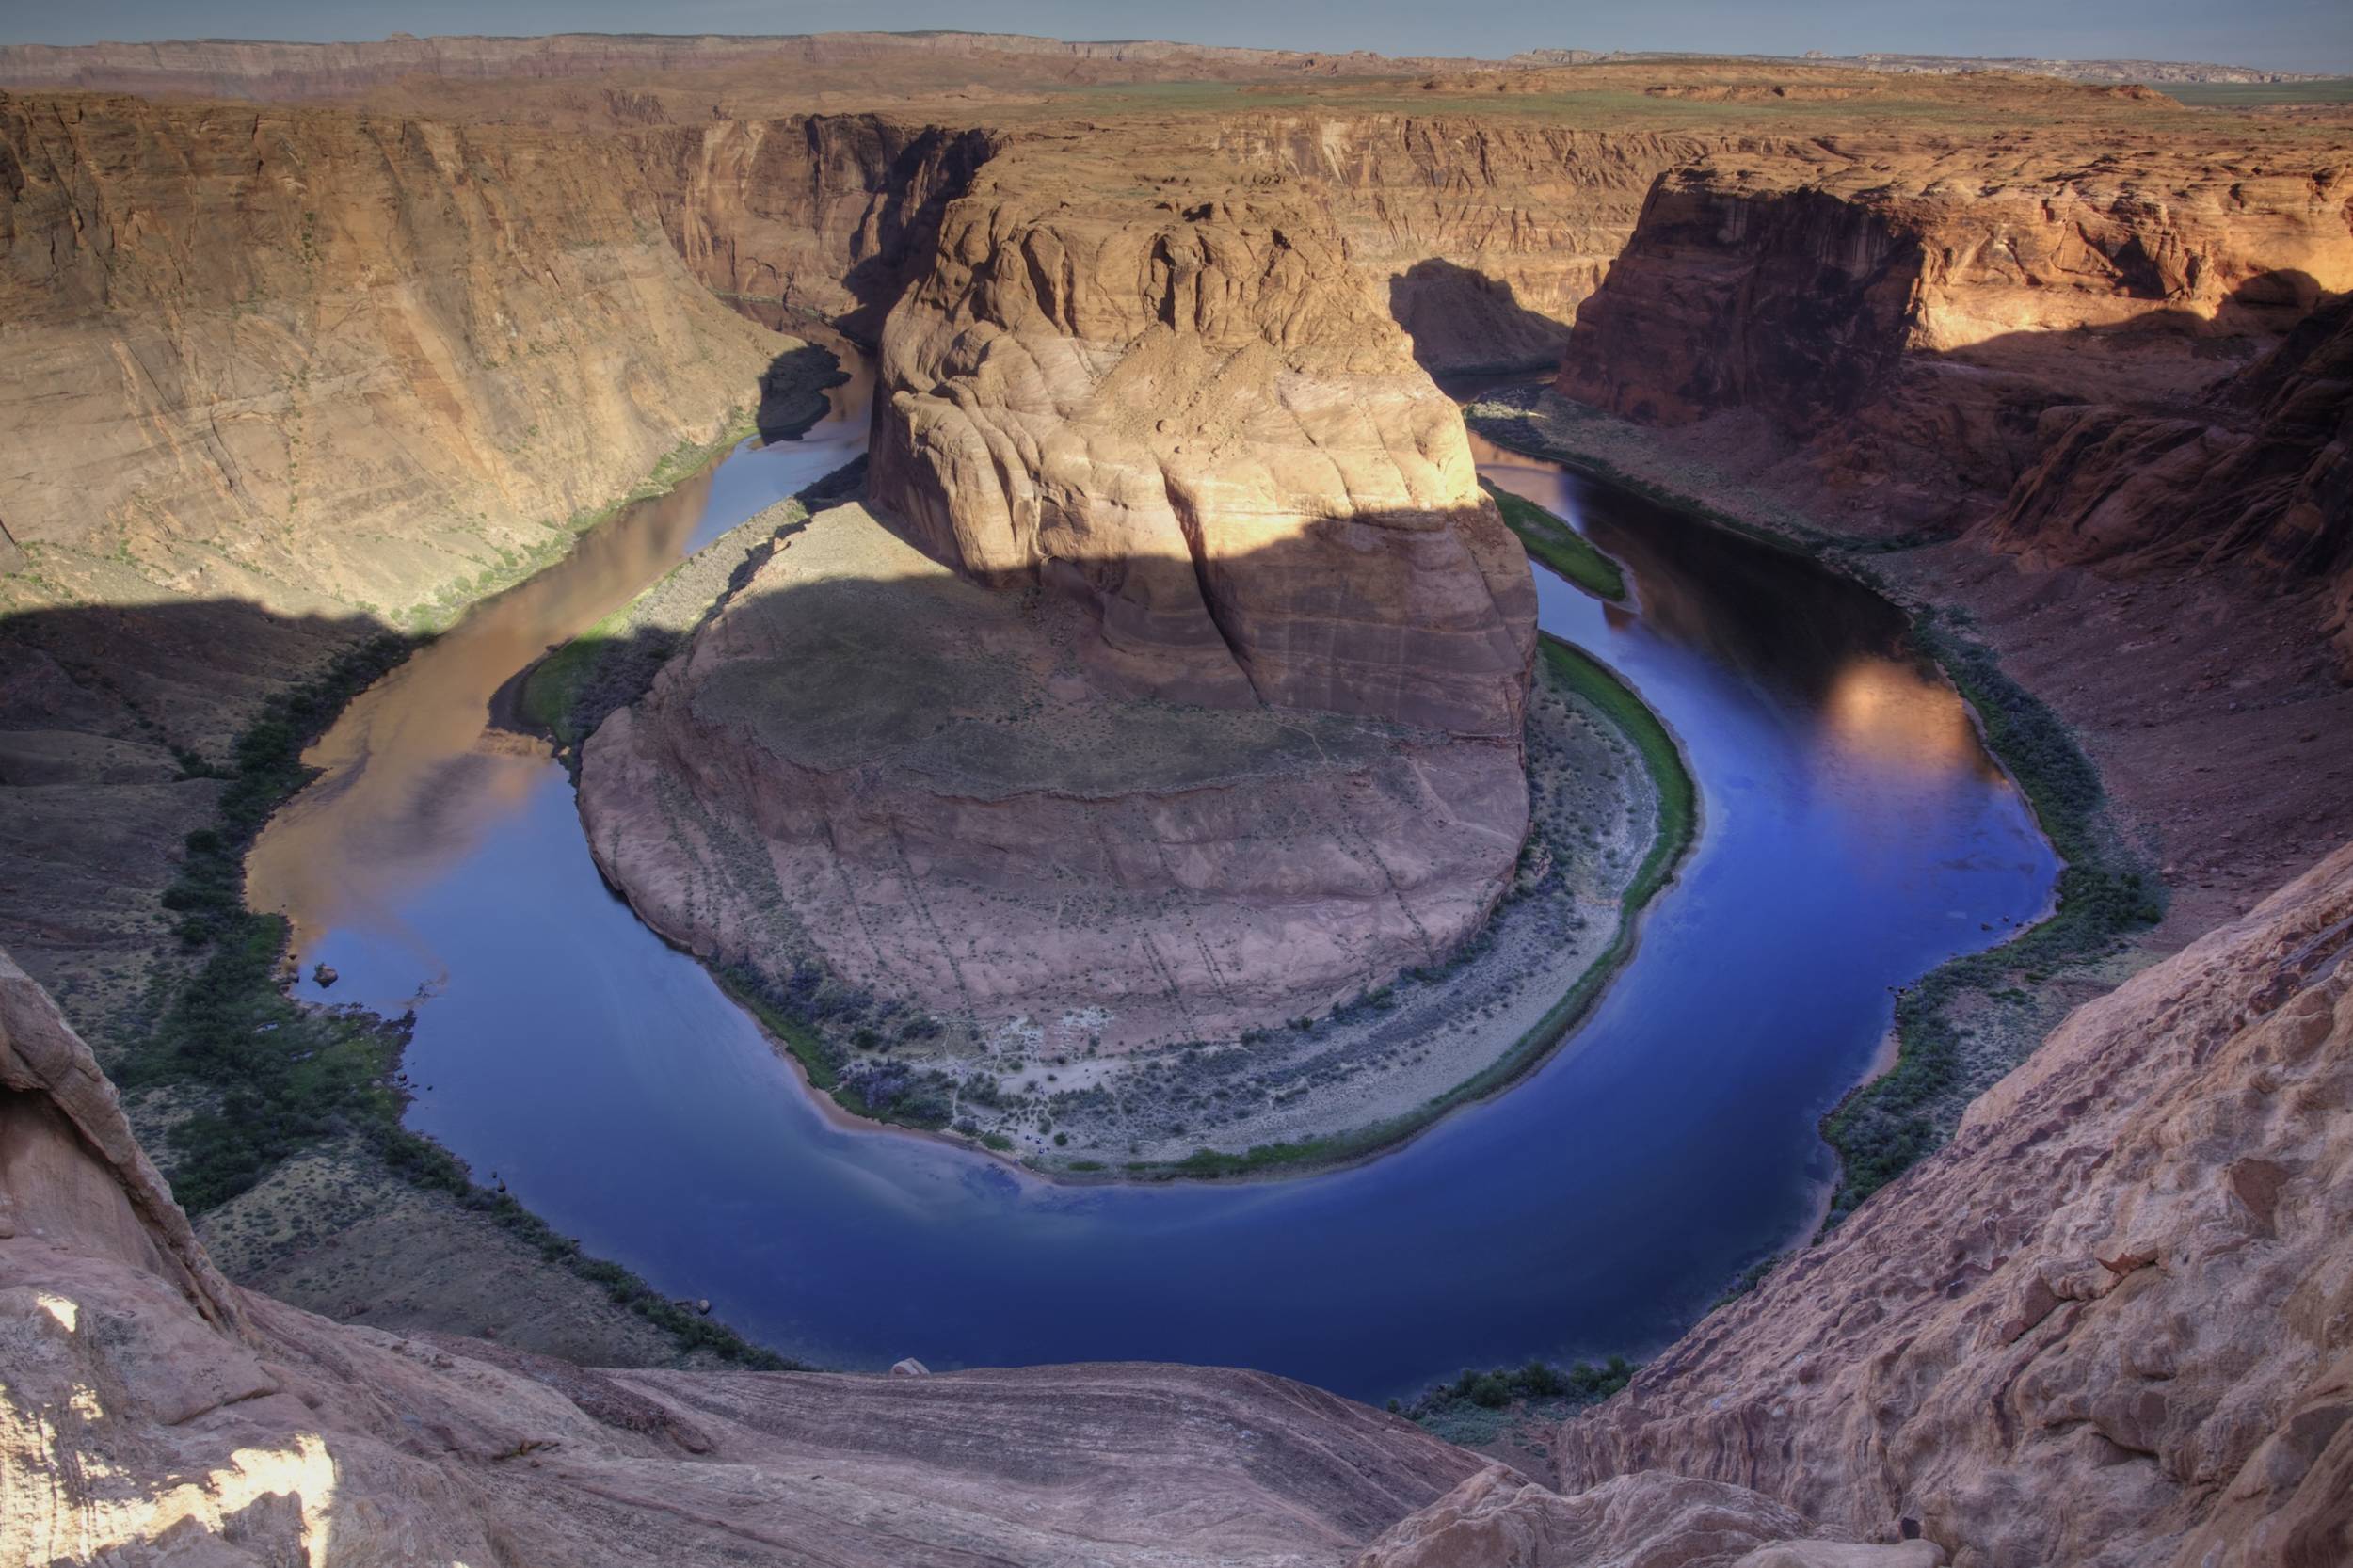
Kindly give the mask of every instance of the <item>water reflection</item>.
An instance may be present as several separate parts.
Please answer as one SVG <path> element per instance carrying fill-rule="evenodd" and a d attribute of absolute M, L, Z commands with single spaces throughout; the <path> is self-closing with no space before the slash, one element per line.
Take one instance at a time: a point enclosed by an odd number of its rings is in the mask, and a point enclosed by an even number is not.
<path fill-rule="evenodd" d="M 401 906 L 511 823 L 552 764 L 550 746 L 519 721 L 520 678 L 534 662 L 622 606 L 703 544 L 849 460 L 863 446 L 871 376 L 860 363 L 852 378 L 828 391 L 826 413 L 803 440 L 767 444 L 750 439 L 663 495 L 633 503 L 588 533 L 557 565 L 470 611 L 458 624 L 355 701 L 304 759 L 325 776 L 273 818 L 248 860 L 248 890 L 255 906 L 287 915 L 300 954 L 329 930 L 360 930 L 405 952 L 428 992 L 448 978 L 433 939 L 403 917 Z"/>

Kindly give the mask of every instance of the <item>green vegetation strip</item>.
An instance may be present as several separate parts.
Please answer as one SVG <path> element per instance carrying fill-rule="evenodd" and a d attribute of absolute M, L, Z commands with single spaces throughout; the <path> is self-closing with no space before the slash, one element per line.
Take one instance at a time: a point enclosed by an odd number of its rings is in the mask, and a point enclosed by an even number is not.
<path fill-rule="evenodd" d="M 1617 1394 L 1631 1381 L 1637 1367 L 1621 1355 L 1613 1355 L 1601 1365 L 1579 1362 L 1566 1368 L 1534 1359 L 1520 1367 L 1488 1370 L 1465 1369 L 1455 1380 L 1433 1386 L 1408 1406 L 1391 1399 L 1388 1409 L 1408 1417 L 1442 1440 L 1465 1446 L 1494 1442 L 1513 1421 L 1506 1414 L 1518 1406 L 1520 1424 L 1552 1424 Z"/>
<path fill-rule="evenodd" d="M 1623 602 L 1627 595 L 1621 568 L 1569 523 L 1551 511 L 1482 477 L 1479 483 L 1496 502 L 1504 520 L 1530 554 L 1568 581 L 1605 600 Z"/>
<path fill-rule="evenodd" d="M 1929 609 L 1913 617 L 1913 639 L 1939 665 L 1977 715 L 1986 743 L 2024 792 L 2043 832 L 2063 860 L 2054 915 L 1998 947 L 1948 960 L 1901 994 L 1895 1013 L 1899 1053 L 1894 1069 L 1850 1094 L 1822 1123 L 1823 1135 L 1840 1158 L 1841 1175 L 1828 1219 L 1834 1224 L 1945 1141 L 1969 1098 L 1987 1084 L 1968 1081 L 1961 1026 L 1953 1006 L 1964 994 L 1997 994 L 2016 973 L 2036 984 L 2059 968 L 2094 961 L 2116 951 L 2122 937 L 2163 918 L 2165 888 L 2141 859 L 2121 845 L 2107 814 L 2100 774 L 2057 713 L 2003 672 L 1993 651 L 1968 634 L 1965 615 Z M 1535 408 L 1509 393 L 1485 399 L 1465 412 L 1468 424 L 1497 445 L 1559 463 L 1721 527 L 1817 558 L 1882 593 L 1886 584 L 1861 558 L 1919 547 L 1935 536 L 1847 542 L 1790 515 L 1777 515 L 1770 527 L 1738 518 L 1632 474 L 1603 458 L 1548 439 Z"/>
<path fill-rule="evenodd" d="M 1337 1163 L 1366 1157 L 1417 1133 L 1449 1112 L 1497 1092 L 1542 1061 L 1591 1007 L 1633 952 L 1640 912 L 1667 883 L 1697 834 L 1697 791 L 1678 746 L 1661 720 L 1617 676 L 1583 651 L 1548 634 L 1540 639 L 1545 675 L 1598 710 L 1634 745 L 1658 799 L 1657 828 L 1651 846 L 1622 897 L 1617 926 L 1609 945 L 1537 1022 L 1497 1061 L 1410 1112 L 1326 1138 L 1257 1145 L 1238 1154 L 1204 1148 L 1173 1163 L 1129 1162 L 1123 1168 L 1130 1176 L 1231 1178 Z"/>
<path fill-rule="evenodd" d="M 1900 1052 L 1894 1069 L 1850 1095 L 1823 1123 L 1824 1135 L 1839 1154 L 1843 1173 L 1830 1210 L 1833 1224 L 1943 1142 L 1947 1123 L 1937 1112 L 1963 1085 L 1961 1032 L 1950 1006 L 1964 991 L 1992 991 L 2019 970 L 2039 981 L 2056 968 L 2109 954 L 2126 933 L 2155 923 L 2164 914 L 2164 888 L 2137 856 L 2120 847 L 2106 819 L 2103 786 L 2097 770 L 2055 712 L 2002 671 L 1993 651 L 1967 636 L 1955 616 L 1925 616 L 1914 626 L 1915 640 L 1937 661 L 1979 716 L 1988 746 L 2010 772 L 2064 863 L 2053 915 L 2000 947 L 1950 959 L 1900 996 L 1896 1011 Z"/>

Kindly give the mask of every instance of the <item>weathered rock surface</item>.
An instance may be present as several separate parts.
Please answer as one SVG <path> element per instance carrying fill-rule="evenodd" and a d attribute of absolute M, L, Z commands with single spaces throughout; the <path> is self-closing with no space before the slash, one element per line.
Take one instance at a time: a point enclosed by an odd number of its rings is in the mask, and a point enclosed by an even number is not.
<path fill-rule="evenodd" d="M 2353 294 L 2315 311 L 2265 358 L 2221 384 L 2201 403 L 2165 411 L 2108 404 L 2062 407 L 2044 413 L 2038 433 L 2042 451 L 1984 529 L 1990 541 L 2037 567 L 2088 564 L 2120 575 L 2245 562 L 2267 579 L 2293 585 L 2316 581 L 2330 587 L 2329 621 L 2343 672 L 2353 680 Z"/>
<path fill-rule="evenodd" d="M 694 275 L 717 293 L 781 303 L 791 313 L 820 316 L 869 344 L 911 277 L 931 263 L 940 211 L 993 150 L 1002 133 L 944 128 L 872 114 L 715 120 L 701 126 L 648 131 L 638 137 L 636 155 L 657 197 L 665 232 Z"/>
<path fill-rule="evenodd" d="M 1593 294 L 1630 236 L 1656 177 L 1720 151 L 1772 141 L 1751 135 L 1705 136 L 1667 132 L 1592 130 L 1532 118 L 1334 111 L 1223 116 L 1215 127 L 1214 152 L 1238 163 L 1279 174 L 1325 203 L 1351 264 L 1366 276 L 1412 341 L 1416 358 L 1434 373 L 1556 363 L 1581 302 Z"/>
<path fill-rule="evenodd" d="M 1128 696 L 1090 654 L 1096 629 L 1086 610 L 1047 590 L 992 591 L 929 559 L 855 505 L 822 513 L 784 545 L 660 677 L 646 700 L 609 718 L 584 749 L 580 797 L 593 852 L 649 920 L 676 939 L 723 963 L 747 961 L 784 991 L 814 962 L 857 987 L 979 1029 L 1033 1034 L 1059 1052 L 1209 1040 L 1325 1007 L 1410 967 L 1435 962 L 1482 920 L 1510 878 L 1529 810 L 1517 738 L 1468 738 L 1339 714 L 1179 703 Z"/>
<path fill-rule="evenodd" d="M 1522 553 L 1479 488 L 1458 412 L 1413 361 L 1406 342 L 1307 205 L 1243 184 L 1152 173 L 1135 152 L 1031 142 L 1004 152 L 946 210 L 935 265 L 892 312 L 883 340 L 871 492 L 928 552 L 993 585 L 1037 582 L 1079 598 L 1096 616 L 1096 667 L 1139 692 L 1185 701 L 1329 710 L 1486 736 L 1516 735 L 1533 651 L 1533 594 Z"/>
<path fill-rule="evenodd" d="M 1582 308 L 1560 381 L 1564 392 L 1619 414 L 1674 424 L 1731 408 L 1755 410 L 1791 440 L 1818 440 L 1817 465 L 1879 484 L 1868 504 L 1900 521 L 1950 517 L 2006 487 L 2035 454 L 2035 414 L 2055 404 L 2184 397 L 2284 332 L 2328 290 L 2353 287 L 2352 166 L 2341 152 L 2285 152 L 2246 162 L 2179 139 L 2085 161 L 2081 148 L 2026 137 L 1940 149 L 1887 138 L 1817 145 L 1802 155 L 1718 155 L 1661 177 L 1605 288 Z"/>
<path fill-rule="evenodd" d="M 654 222 L 651 194 L 617 147 L 522 132 L 364 118 L 339 111 L 170 107 L 124 99 L 0 97 L 0 314 L 10 373 L 0 392 L 0 435 L 17 459 L 0 487 L 0 514 L 40 581 L 72 597 L 119 602 L 163 594 L 399 614 L 552 544 L 567 517 L 624 490 L 682 440 L 706 440 L 754 396 L 777 343 L 699 289 Z"/>
<path fill-rule="evenodd" d="M 1753 1488 L 1863 1539 L 1893 1540 L 1909 1518 L 1964 1567 L 2019 1563 L 2320 1563 L 2353 1554 L 2353 851 L 2345 848 L 2256 910 L 2073 1015 L 2033 1057 L 1973 1106 L 1953 1142 L 1650 1365 L 1617 1400 L 1560 1432 L 1558 1480 L 1570 1491 L 1627 1471 L 1659 1468 Z"/>
<path fill-rule="evenodd" d="M 1655 1471 L 1620 1476 L 1567 1498 L 1497 1464 L 1463 1482 L 1444 1497 L 1385 1531 L 1356 1560 L 1354 1568 L 1719 1568 L 1749 1560 L 1750 1550 L 1812 1533 L 1806 1521 L 1785 1506 L 1742 1488 Z M 1883 1568 L 1913 1568 L 1892 1560 Z"/>

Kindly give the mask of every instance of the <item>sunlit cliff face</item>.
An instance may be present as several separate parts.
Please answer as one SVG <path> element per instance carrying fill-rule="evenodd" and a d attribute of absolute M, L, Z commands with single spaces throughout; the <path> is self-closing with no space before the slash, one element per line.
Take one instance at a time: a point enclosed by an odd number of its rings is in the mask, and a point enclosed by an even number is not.
<path fill-rule="evenodd" d="M 1835 671 L 1821 708 L 1822 728 L 1829 744 L 1847 759 L 1881 768 L 1926 774 L 1946 773 L 1965 768 L 1988 775 L 1993 770 L 1977 740 L 1965 705 L 1949 686 L 1925 679 L 1919 671 L 1897 661 L 1878 656 L 1859 656 Z"/>

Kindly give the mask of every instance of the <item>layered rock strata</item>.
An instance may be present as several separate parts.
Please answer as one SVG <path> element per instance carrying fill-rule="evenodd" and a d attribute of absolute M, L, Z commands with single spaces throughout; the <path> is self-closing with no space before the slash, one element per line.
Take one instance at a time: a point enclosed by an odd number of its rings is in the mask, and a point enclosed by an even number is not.
<path fill-rule="evenodd" d="M 172 595 L 399 615 L 548 547 L 568 517 L 622 492 L 680 441 L 707 440 L 750 401 L 779 344 L 698 288 L 655 222 L 652 195 L 616 144 L 312 110 L 168 107 L 125 99 L 0 97 L 0 314 L 11 373 L 0 390 L 0 431 L 17 460 L 0 488 L 0 515 L 36 581 L 68 597 L 118 602 Z"/>
<path fill-rule="evenodd" d="M 1130 694 L 1093 655 L 1098 629 L 1085 607 L 1049 590 L 984 588 L 925 556 L 856 505 L 823 513 L 784 544 L 658 678 L 647 698 L 609 718 L 584 749 L 581 799 L 592 850 L 653 925 L 710 958 L 763 972 L 782 994 L 818 972 L 938 1016 L 1007 1049 L 1085 1055 L 1231 1037 L 1261 1023 L 1321 1011 L 1410 967 L 1433 964 L 1482 920 L 1510 878 L 1529 810 L 1516 738 L 1477 738 L 1337 712 L 1192 703 Z"/>
<path fill-rule="evenodd" d="M 644 705 L 609 722 L 584 753 L 583 802 L 596 853 L 649 920 L 710 957 L 748 966 L 782 993 L 817 971 L 950 1025 L 965 1047 L 1000 1041 L 1078 1054 L 1222 1040 L 1313 1013 L 1449 955 L 1501 897 L 1529 823 L 1520 744 L 1533 645 L 1534 593 L 1523 554 L 1478 487 L 1464 429 L 1316 214 L 1283 192 L 1144 175 L 1134 154 L 1037 139 L 1002 150 L 940 214 L 936 253 L 885 328 L 869 488 L 875 517 L 843 508 L 790 541 L 664 674 Z"/>
<path fill-rule="evenodd" d="M 1526 117 L 1332 111 L 1225 116 L 1215 128 L 1214 150 L 1242 165 L 1280 175 L 1326 204 L 1351 264 L 1366 276 L 1413 342 L 1416 358 L 1435 374 L 1557 363 L 1581 302 L 1593 294 L 1633 232 L 1654 180 L 1720 151 L 1772 144 L 1753 135 L 1705 136 L 1645 130 L 1593 130 Z"/>
<path fill-rule="evenodd" d="M 793 315 L 820 317 L 870 345 L 910 277 L 931 264 L 940 212 L 991 153 L 1003 133 L 936 126 L 872 114 L 714 121 L 643 133 L 636 140 L 637 158 L 658 199 L 664 229 L 693 274 L 719 294 L 778 304 Z"/>
<path fill-rule="evenodd" d="M 1661 176 L 1605 287 L 1581 308 L 1559 383 L 1568 395 L 1640 421 L 1678 425 L 1726 410 L 1750 410 L 1788 442 L 1812 442 L 1809 459 L 1839 498 L 1894 522 L 1962 521 L 1981 513 L 2038 455 L 2037 417 L 2057 404 L 2184 399 L 2278 339 L 2329 291 L 2353 286 L 2352 167 L 2341 153 L 2286 153 L 2236 162 L 2217 150 L 2157 142 L 2085 162 L 2078 150 L 2025 136 L 1947 148 L 1839 140 L 1797 155 L 1718 155 Z"/>

